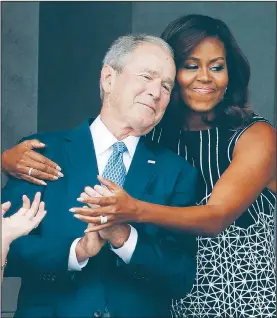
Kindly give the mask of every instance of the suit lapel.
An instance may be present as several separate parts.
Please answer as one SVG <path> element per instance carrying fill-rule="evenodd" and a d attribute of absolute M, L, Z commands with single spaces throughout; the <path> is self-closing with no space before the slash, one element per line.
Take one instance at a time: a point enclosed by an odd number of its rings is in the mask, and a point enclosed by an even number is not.
<path fill-rule="evenodd" d="M 81 206 L 83 205 L 76 200 L 84 190 L 85 186 L 93 186 L 100 183 L 97 178 L 98 170 L 94 147 L 90 129 L 89 126 L 89 121 L 88 121 L 68 133 L 65 137 L 65 150 L 67 158 L 66 162 L 68 163 L 67 184 L 67 205 L 68 209 L 74 207 Z M 74 232 L 83 234 L 83 230 L 87 227 L 86 223 L 78 220 L 72 216 L 72 213 L 68 212 L 70 216 L 66 224 L 70 229 L 74 229 Z"/>
<path fill-rule="evenodd" d="M 147 143 L 144 137 L 141 137 L 136 149 L 135 153 L 124 184 L 124 188 L 132 197 L 139 198 L 146 187 L 148 183 L 155 174 L 157 169 L 157 164 L 156 162 L 157 158 L 157 154 L 154 149 L 151 145 Z"/>

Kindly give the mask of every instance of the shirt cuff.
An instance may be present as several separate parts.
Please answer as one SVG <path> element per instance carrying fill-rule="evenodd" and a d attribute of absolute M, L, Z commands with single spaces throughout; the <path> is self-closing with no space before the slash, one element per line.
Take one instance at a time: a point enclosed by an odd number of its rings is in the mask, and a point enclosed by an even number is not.
<path fill-rule="evenodd" d="M 74 240 L 71 246 L 69 255 L 68 266 L 68 270 L 71 271 L 81 271 L 82 269 L 82 268 L 86 266 L 89 260 L 89 258 L 81 262 L 78 262 L 76 254 L 76 247 L 81 238 L 78 238 Z"/>
<path fill-rule="evenodd" d="M 130 234 L 128 240 L 124 243 L 122 247 L 118 248 L 114 248 L 110 243 L 110 246 L 111 250 L 116 254 L 127 264 L 129 264 L 130 261 L 136 247 L 137 242 L 138 238 L 138 234 L 136 229 L 130 225 L 129 225 L 131 229 Z"/>

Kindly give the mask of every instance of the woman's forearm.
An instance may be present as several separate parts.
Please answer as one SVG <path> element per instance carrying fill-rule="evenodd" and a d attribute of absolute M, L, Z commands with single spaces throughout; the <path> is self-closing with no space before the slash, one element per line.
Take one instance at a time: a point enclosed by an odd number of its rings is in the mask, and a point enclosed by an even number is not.
<path fill-rule="evenodd" d="M 3 279 L 4 268 L 6 261 L 8 252 L 9 252 L 10 243 L 6 240 L 5 239 L 4 237 L 2 240 L 2 244 L 1 261 L 2 261 L 1 264 L 3 269 L 1 269 L 1 283 Z"/>
<path fill-rule="evenodd" d="M 221 232 L 225 228 L 224 215 L 218 206 L 209 205 L 186 207 L 173 207 L 147 203 L 147 202 L 138 201 L 138 222 L 147 223 L 151 223 L 165 227 L 169 227 L 194 233 L 200 235 L 205 235 L 214 236 Z"/>

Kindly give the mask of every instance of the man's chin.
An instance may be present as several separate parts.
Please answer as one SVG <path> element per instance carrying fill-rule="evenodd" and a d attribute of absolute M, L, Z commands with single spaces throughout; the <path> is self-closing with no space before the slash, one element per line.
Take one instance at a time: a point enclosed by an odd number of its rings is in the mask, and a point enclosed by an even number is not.
<path fill-rule="evenodd" d="M 155 123 L 146 123 L 142 121 L 139 122 L 138 122 L 134 125 L 133 126 L 133 132 L 135 133 L 131 134 L 135 136 L 140 136 L 145 135 L 151 131 L 154 127 L 157 124 Z"/>

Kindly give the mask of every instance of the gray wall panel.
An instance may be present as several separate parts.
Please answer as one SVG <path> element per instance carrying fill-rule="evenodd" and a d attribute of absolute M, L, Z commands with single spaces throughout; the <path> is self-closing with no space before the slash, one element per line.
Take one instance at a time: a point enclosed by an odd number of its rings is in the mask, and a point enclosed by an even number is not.
<path fill-rule="evenodd" d="M 16 144 L 22 137 L 35 133 L 37 130 L 37 95 L 38 73 L 38 52 L 39 2 L 1 2 L 2 34 L 2 63 L 1 86 L 2 98 L 1 102 L 2 124 L 2 151 Z M 2 288 L 3 292 L 2 303 L 2 317 L 12 317 L 13 313 L 16 308 L 17 298 L 20 285 L 20 278 L 5 278 Z M 6 181 L 6 177 L 2 175 L 2 186 Z"/>
<path fill-rule="evenodd" d="M 39 2 L 2 2 L 2 78 L 2 124 L 2 151 L 15 144 L 21 137 L 37 132 L 37 94 L 38 72 L 38 25 L 39 21 L 38 12 Z"/>

